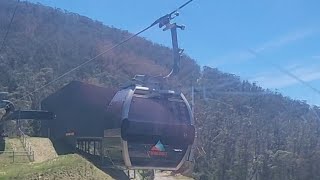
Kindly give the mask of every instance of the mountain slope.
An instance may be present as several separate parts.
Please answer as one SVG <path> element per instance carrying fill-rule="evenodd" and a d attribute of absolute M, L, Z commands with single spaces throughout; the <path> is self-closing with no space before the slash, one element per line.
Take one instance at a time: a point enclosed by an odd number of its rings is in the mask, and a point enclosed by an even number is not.
<path fill-rule="evenodd" d="M 310 106 L 301 101 L 294 101 L 277 93 L 266 90 L 246 81 L 242 81 L 235 75 L 221 72 L 217 69 L 206 67 L 201 71 L 198 65 L 189 56 L 184 56 L 182 60 L 181 71 L 178 76 L 166 82 L 172 89 L 182 90 L 190 100 L 192 83 L 196 88 L 195 97 L 195 116 L 198 133 L 194 174 L 195 178 L 222 179 L 315 179 L 320 176 L 317 170 L 319 166 L 320 134 L 319 108 Z M 19 7 L 6 43 L 5 49 L 0 53 L 0 91 L 9 91 L 11 99 L 21 108 L 38 108 L 40 100 L 72 80 L 79 80 L 101 85 L 118 87 L 136 74 L 144 74 L 155 75 L 168 73 L 172 62 L 170 49 L 153 43 L 139 37 L 103 56 L 45 88 L 23 99 L 20 98 L 44 85 L 77 65 L 102 52 L 109 47 L 129 36 L 128 32 L 106 26 L 101 23 L 80 15 L 36 4 L 22 2 Z M 16 2 L 12 0 L 0 0 L 0 31 L 0 38 L 4 35 Z"/>

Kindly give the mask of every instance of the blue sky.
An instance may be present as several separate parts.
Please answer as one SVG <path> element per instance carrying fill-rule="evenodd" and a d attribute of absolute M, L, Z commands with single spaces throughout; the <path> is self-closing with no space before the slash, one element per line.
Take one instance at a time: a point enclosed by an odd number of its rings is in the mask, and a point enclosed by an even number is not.
<path fill-rule="evenodd" d="M 320 25 L 319 21 L 320 13 L 319 9 L 320 5 L 320 0 L 201 0 L 196 0 L 183 9 L 180 16 L 174 21 L 186 25 L 186 30 L 179 33 L 180 46 L 185 49 L 185 53 L 192 57 L 201 65 L 216 67 L 225 72 L 233 73 L 258 84 L 265 88 L 276 90 L 295 99 L 307 100 L 311 104 L 320 105 L 320 95 L 280 71 L 273 64 L 278 65 L 294 74 L 316 88 L 320 89 Z M 145 27 L 161 16 L 173 10 L 185 2 L 185 0 L 138 0 L 134 1 L 129 0 L 30 0 L 29 1 L 63 9 L 83 15 L 102 22 L 107 25 L 130 31 L 134 33 Z M 169 32 L 163 32 L 159 29 L 154 28 L 141 35 L 152 41 L 171 47 Z M 258 55 L 253 55 L 250 51 L 255 51 Z"/>

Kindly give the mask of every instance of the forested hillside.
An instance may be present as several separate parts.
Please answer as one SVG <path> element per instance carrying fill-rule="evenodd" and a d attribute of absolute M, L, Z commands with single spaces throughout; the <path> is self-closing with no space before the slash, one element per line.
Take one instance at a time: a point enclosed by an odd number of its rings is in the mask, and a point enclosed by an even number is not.
<path fill-rule="evenodd" d="M 235 75 L 224 73 L 215 68 L 205 67 L 201 70 L 194 60 L 184 54 L 182 59 L 181 70 L 178 76 L 167 82 L 172 88 L 181 90 L 190 98 L 192 83 L 195 87 L 195 119 L 198 132 L 196 143 L 194 177 L 203 179 L 266 180 L 273 179 L 277 180 L 290 179 L 320 179 L 320 139 L 320 108 L 312 107 L 301 101 L 294 101 L 277 93 L 266 90 L 246 81 L 242 81 Z M 72 80 L 79 80 L 105 86 L 118 87 L 132 78 L 135 74 L 164 75 L 170 71 L 172 61 L 170 49 L 138 37 L 52 84 L 32 94 L 29 94 L 79 64 L 86 61 L 129 36 L 129 32 L 106 26 L 101 23 L 80 15 L 36 4 L 21 1 L 6 42 L 4 48 L 0 53 L 0 91 L 8 91 L 10 99 L 16 103 L 20 108 L 39 108 L 39 101 Z M 17 1 L 13 0 L 0 0 L 0 39 L 2 40 L 5 34 Z"/>

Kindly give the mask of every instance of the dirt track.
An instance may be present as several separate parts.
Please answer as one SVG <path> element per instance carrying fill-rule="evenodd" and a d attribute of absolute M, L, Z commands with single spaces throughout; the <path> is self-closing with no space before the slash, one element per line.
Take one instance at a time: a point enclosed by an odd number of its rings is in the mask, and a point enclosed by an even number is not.
<path fill-rule="evenodd" d="M 53 147 L 52 142 L 47 138 L 43 138 L 29 137 L 28 139 L 27 137 L 27 142 L 31 144 L 32 150 L 33 152 L 34 150 L 34 162 L 42 162 L 58 157 L 58 156 L 54 148 Z"/>
<path fill-rule="evenodd" d="M 194 180 L 191 178 L 180 175 L 171 175 L 171 172 L 167 171 L 163 171 L 165 172 L 156 172 L 154 180 Z"/>

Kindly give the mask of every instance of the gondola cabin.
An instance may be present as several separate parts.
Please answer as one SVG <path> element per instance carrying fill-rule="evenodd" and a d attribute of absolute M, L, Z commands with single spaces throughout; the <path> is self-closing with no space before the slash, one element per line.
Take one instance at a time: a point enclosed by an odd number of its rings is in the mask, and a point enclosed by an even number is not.
<path fill-rule="evenodd" d="M 57 115 L 55 120 L 42 125 L 42 133 L 53 138 L 73 137 L 79 142 L 74 144 L 78 149 L 83 149 L 83 144 L 79 143 L 82 139 L 99 139 L 99 143 L 98 150 L 92 150 L 84 148 L 88 153 L 100 156 L 106 161 L 110 161 L 113 166 L 125 169 L 150 169 L 173 170 L 179 169 L 184 162 L 189 159 L 190 154 L 195 135 L 195 130 L 193 124 L 193 116 L 189 105 L 183 94 L 168 90 L 157 90 L 146 87 L 138 86 L 130 86 L 118 91 L 111 88 L 105 88 L 74 81 L 59 91 L 46 98 L 42 103 L 42 109 L 54 112 Z"/>

